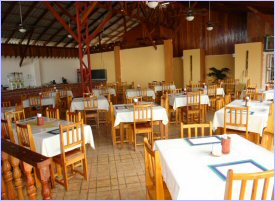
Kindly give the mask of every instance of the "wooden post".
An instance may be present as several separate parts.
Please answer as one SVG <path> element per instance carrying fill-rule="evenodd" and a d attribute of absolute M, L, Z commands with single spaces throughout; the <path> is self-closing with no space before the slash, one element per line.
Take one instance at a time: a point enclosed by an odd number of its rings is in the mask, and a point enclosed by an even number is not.
<path fill-rule="evenodd" d="M 23 188 L 23 184 L 21 176 L 22 176 L 21 169 L 20 171 L 19 164 L 20 160 L 14 157 L 10 157 L 11 159 L 11 163 L 13 168 L 14 182 L 16 189 L 17 189 L 18 197 L 19 200 L 23 200 L 24 199 Z"/>
<path fill-rule="evenodd" d="M 26 184 L 28 196 L 29 199 L 34 200 L 36 199 L 36 187 L 34 185 L 34 179 L 32 175 L 32 171 L 33 167 L 30 165 L 24 162 L 23 163 L 23 170 L 26 176 Z"/>
<path fill-rule="evenodd" d="M 174 81 L 173 72 L 174 74 L 173 63 L 173 48 L 172 39 L 167 39 L 169 40 L 164 40 L 164 51 L 165 67 L 165 81 Z"/>
<path fill-rule="evenodd" d="M 9 162 L 9 155 L 7 153 L 3 152 L 2 153 L 2 168 L 4 181 L 7 188 L 7 196 L 9 200 L 15 200 L 16 198 L 16 193 L 13 184 L 13 176 L 11 170 L 11 166 Z"/>
<path fill-rule="evenodd" d="M 50 171 L 49 166 L 43 166 L 36 168 L 38 177 L 40 179 L 42 187 L 41 193 L 43 197 L 44 201 L 45 200 L 53 199 L 51 197 L 51 194 L 49 186 L 49 182 L 48 182 L 50 178 Z"/>
<path fill-rule="evenodd" d="M 115 66 L 115 78 L 117 82 L 121 82 L 121 69 L 120 54 L 120 48 L 119 46 L 115 46 L 114 48 L 114 52 Z"/>

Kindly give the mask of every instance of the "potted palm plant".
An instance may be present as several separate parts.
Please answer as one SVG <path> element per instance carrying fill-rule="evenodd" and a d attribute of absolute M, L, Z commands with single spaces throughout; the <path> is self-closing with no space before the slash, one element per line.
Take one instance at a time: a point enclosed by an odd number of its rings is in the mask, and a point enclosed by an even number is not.
<path fill-rule="evenodd" d="M 217 82 L 221 80 L 223 80 L 227 78 L 227 74 L 230 70 L 231 69 L 227 68 L 218 69 L 214 67 L 212 67 L 209 69 L 210 71 L 208 74 L 209 77 L 213 77 L 215 82 Z"/>

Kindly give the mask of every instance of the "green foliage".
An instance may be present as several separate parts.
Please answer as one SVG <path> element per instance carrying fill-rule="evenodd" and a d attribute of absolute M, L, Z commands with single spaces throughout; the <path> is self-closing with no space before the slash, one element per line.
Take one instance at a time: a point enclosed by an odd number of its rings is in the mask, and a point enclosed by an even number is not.
<path fill-rule="evenodd" d="M 227 73 L 231 70 L 228 68 L 223 68 L 220 70 L 214 67 L 212 67 L 209 69 L 210 71 L 208 74 L 209 77 L 214 77 L 215 80 L 223 80 L 227 78 Z"/>

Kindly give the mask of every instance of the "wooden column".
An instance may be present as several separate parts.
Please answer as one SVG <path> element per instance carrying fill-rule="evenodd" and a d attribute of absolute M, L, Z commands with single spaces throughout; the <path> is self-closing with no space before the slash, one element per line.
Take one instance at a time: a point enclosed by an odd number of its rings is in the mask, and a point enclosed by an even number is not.
<path fill-rule="evenodd" d="M 114 48 L 114 52 L 115 66 L 115 78 L 117 82 L 121 82 L 121 69 L 120 54 L 120 48 L 119 46 L 115 46 Z"/>
<path fill-rule="evenodd" d="M 172 81 L 174 80 L 173 75 L 174 71 L 173 66 L 173 48 L 172 39 L 167 39 L 169 40 L 164 40 L 164 51 L 165 67 L 165 81 Z"/>
<path fill-rule="evenodd" d="M 201 67 L 200 72 L 200 81 L 204 81 L 206 80 L 205 71 L 206 71 L 205 66 L 205 53 L 204 49 L 200 49 L 200 69 Z"/>

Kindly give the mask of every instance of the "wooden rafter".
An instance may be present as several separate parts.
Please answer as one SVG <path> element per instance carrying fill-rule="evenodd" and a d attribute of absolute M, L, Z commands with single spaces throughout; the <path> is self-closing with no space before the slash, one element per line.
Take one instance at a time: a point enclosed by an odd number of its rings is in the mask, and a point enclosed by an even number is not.
<path fill-rule="evenodd" d="M 36 26 L 41 19 L 48 13 L 46 9 L 45 11 L 41 13 L 33 24 L 31 25 L 32 29 L 31 31 L 33 32 L 35 28 L 33 27 L 37 27 Z M 19 44 L 21 44 L 25 39 L 27 37 L 27 33 L 25 33 L 23 38 L 20 40 Z"/>
<path fill-rule="evenodd" d="M 94 10 L 96 6 L 97 2 L 92 2 L 92 5 L 87 8 L 87 10 L 85 10 L 83 15 L 81 19 L 81 23 L 82 25 L 85 21 Z"/>
<path fill-rule="evenodd" d="M 274 27 L 274 15 L 272 18 L 267 16 L 267 15 L 264 14 L 259 11 L 251 6 L 248 6 L 246 7 L 256 15 L 258 16 L 263 20 L 269 24 L 270 24 L 271 27 Z"/>
<path fill-rule="evenodd" d="M 23 52 L 22 50 L 21 59 L 19 65 L 21 68 L 24 59 L 26 55 L 27 49 L 29 46 L 30 41 L 34 30 L 33 29 L 29 32 L 29 36 L 26 46 L 25 45 Z"/>
<path fill-rule="evenodd" d="M 48 24 L 49 25 L 45 27 L 40 34 L 34 41 L 32 44 L 33 45 L 35 45 L 40 38 L 49 30 L 50 30 L 54 23 L 55 24 L 57 22 L 55 18 Z M 71 7 L 74 3 L 75 2 L 71 2 L 66 6 L 66 9 L 72 8 Z M 60 15 L 62 14 L 61 12 Z M 54 36 L 56 35 L 55 33 Z"/>
<path fill-rule="evenodd" d="M 114 15 L 110 12 L 107 16 L 100 24 L 90 36 L 89 34 L 89 36 L 86 40 L 87 45 L 89 43 L 90 43 L 91 40 L 99 33 L 110 20 L 112 17 Z"/>
<path fill-rule="evenodd" d="M 76 23 L 75 16 L 74 16 L 70 13 L 67 11 L 67 7 L 66 10 L 62 5 L 61 6 L 59 2 L 54 2 L 57 7 L 61 10 L 61 16 L 62 14 L 67 16 L 75 23 Z"/>
<path fill-rule="evenodd" d="M 26 19 L 28 16 L 32 11 L 34 9 L 38 2 L 36 2 L 32 3 L 32 5 L 28 8 L 27 12 L 24 13 L 22 17 L 24 19 Z M 16 29 L 15 28 L 9 37 L 5 42 L 6 45 L 18 30 Z M 19 21 L 18 24 L 20 23 Z"/>
<path fill-rule="evenodd" d="M 59 14 L 53 7 L 49 2 L 44 2 L 44 3 L 49 10 L 63 26 L 71 35 L 77 42 L 78 40 L 78 39 L 76 35 L 73 31 L 64 20 Z"/>
<path fill-rule="evenodd" d="M 5 12 L 1 21 L 1 24 L 3 24 L 7 18 L 8 16 L 12 11 L 15 7 L 16 3 L 11 3 L 13 4 L 10 4 L 6 12 Z"/>
<path fill-rule="evenodd" d="M 100 15 L 92 22 L 88 25 L 88 28 L 92 27 L 96 22 L 97 24 L 97 21 L 104 17 L 108 12 L 109 11 L 106 11 L 104 12 Z M 73 42 L 73 39 L 71 39 L 62 47 L 65 47 L 69 44 Z M 84 31 L 81 32 L 84 33 Z"/>
<path fill-rule="evenodd" d="M 114 38 L 119 37 L 119 35 L 125 32 L 124 28 L 123 30 L 118 32 L 118 34 L 116 34 L 116 35 L 109 38 L 110 39 L 106 41 L 102 44 L 106 44 L 113 40 Z M 133 25 L 137 23 L 138 22 L 134 21 L 127 26 L 131 28 L 132 28 Z M 121 35 L 119 39 L 124 35 L 125 34 Z"/>

